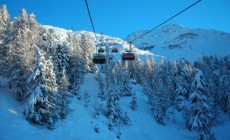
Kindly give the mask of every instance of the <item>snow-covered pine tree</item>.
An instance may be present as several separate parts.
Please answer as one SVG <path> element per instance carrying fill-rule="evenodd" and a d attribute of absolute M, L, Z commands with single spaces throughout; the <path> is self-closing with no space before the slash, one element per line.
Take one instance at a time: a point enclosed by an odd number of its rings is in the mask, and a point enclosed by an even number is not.
<path fill-rule="evenodd" d="M 127 71 L 124 66 L 123 68 L 122 66 L 122 68 L 121 72 L 122 70 L 121 81 L 120 85 L 118 85 L 120 90 L 120 92 L 119 90 L 121 96 L 131 96 L 132 94 L 131 80 Z"/>
<path fill-rule="evenodd" d="M 69 45 L 68 49 L 69 59 L 69 65 L 66 70 L 69 78 L 70 83 L 71 83 L 70 87 L 71 91 L 72 94 L 76 95 L 78 99 L 81 99 L 80 92 L 80 87 L 83 81 L 83 79 L 85 72 L 85 67 L 86 63 L 83 58 L 83 52 L 80 46 L 80 40 L 77 38 L 76 37 L 74 38 L 72 34 L 68 34 L 68 39 Z"/>
<path fill-rule="evenodd" d="M 127 71 L 129 75 L 130 78 L 133 79 L 134 79 L 135 75 L 134 76 L 135 72 L 135 68 L 136 70 L 135 66 L 135 62 L 136 60 L 132 61 L 128 61 L 127 64 Z"/>
<path fill-rule="evenodd" d="M 114 67 L 115 80 L 117 85 L 120 85 L 122 80 L 122 66 L 121 61 L 117 61 Z"/>
<path fill-rule="evenodd" d="M 203 136 L 207 136 L 211 134 L 212 120 L 211 120 L 213 115 L 211 106 L 210 105 L 207 97 L 207 93 L 205 81 L 203 74 L 203 73 L 200 69 L 196 68 L 195 69 L 195 77 L 193 82 L 192 85 L 193 92 L 191 94 L 189 99 L 191 103 L 190 116 L 190 122 L 191 128 L 195 130 L 199 133 L 200 133 L 200 138 L 201 140 Z"/>
<path fill-rule="evenodd" d="M 220 78 L 218 90 L 219 94 L 219 99 L 220 105 L 222 109 L 222 111 L 230 116 L 230 75 L 228 74 L 229 75 L 224 75 Z"/>
<path fill-rule="evenodd" d="M 151 96 L 148 97 L 151 99 L 149 99 L 152 106 L 152 109 L 155 120 L 156 118 L 157 123 L 164 125 L 165 124 L 166 112 L 168 108 L 167 97 L 167 95 L 163 92 L 162 91 L 164 90 L 163 83 L 162 79 L 160 77 L 156 80 L 155 81 L 156 83 L 154 84 L 158 87 L 153 88 L 155 89 Z"/>
<path fill-rule="evenodd" d="M 178 62 L 174 61 L 173 68 L 173 78 L 174 86 L 176 87 L 175 92 L 175 102 L 176 106 L 179 111 L 183 110 L 186 106 L 186 100 L 187 100 L 185 96 L 186 96 L 187 92 L 186 94 L 187 91 L 184 83 L 186 82 L 185 79 L 182 74 L 182 65 L 176 63 Z"/>
<path fill-rule="evenodd" d="M 62 78 L 63 70 L 66 71 L 67 67 L 69 67 L 69 56 L 67 52 L 68 52 L 68 48 L 67 44 L 62 44 L 64 45 L 58 44 L 57 43 L 57 47 L 56 45 L 54 49 L 55 49 L 55 50 L 52 55 L 53 60 L 55 68 L 55 70 L 57 77 L 57 83 L 59 84 L 60 79 Z"/>
<path fill-rule="evenodd" d="M 59 97 L 58 100 L 58 104 L 60 107 L 60 113 L 59 113 L 60 115 L 59 116 L 63 119 L 64 119 L 66 115 L 70 110 L 69 105 L 70 101 L 70 97 L 72 97 L 71 93 L 69 92 L 69 88 L 70 84 L 66 75 L 66 72 L 63 70 L 62 78 L 61 78 L 59 86 L 59 92 L 60 96 L 57 97 Z"/>
<path fill-rule="evenodd" d="M 154 83 L 153 86 L 154 91 L 149 98 L 151 99 L 149 99 L 152 105 L 152 109 L 154 114 L 155 120 L 156 118 L 157 123 L 164 125 L 165 122 L 164 121 L 166 117 L 166 112 L 168 108 L 169 103 L 168 102 L 169 100 L 168 93 L 166 85 L 167 80 L 167 76 L 166 74 L 167 70 L 165 64 L 164 59 L 162 58 L 160 66 L 156 71 L 156 74 L 154 75 L 153 82 Z"/>
<path fill-rule="evenodd" d="M 185 63 L 181 63 L 178 68 L 181 68 L 181 72 L 182 78 L 181 76 L 182 80 L 183 86 L 186 91 L 184 96 L 185 96 L 188 101 L 189 97 L 189 93 L 191 88 L 193 73 L 194 70 L 192 66 L 190 65 L 192 64 Z"/>
<path fill-rule="evenodd" d="M 0 66 L 1 68 L 0 75 L 7 76 L 8 72 L 7 73 L 9 65 L 8 63 L 9 53 L 9 49 L 8 47 L 10 46 L 7 46 L 9 39 L 8 37 L 10 28 L 11 26 L 10 21 L 10 17 L 7 10 L 5 5 L 1 5 L 3 6 L 0 6 Z"/>
<path fill-rule="evenodd" d="M 204 72 L 204 76 L 207 82 L 206 81 L 207 85 L 207 89 L 209 94 L 208 97 L 210 101 L 212 106 L 215 108 L 217 107 L 218 101 L 218 86 L 219 74 L 217 72 L 218 68 L 217 70 L 217 63 L 213 57 L 211 56 L 203 56 L 202 63 L 202 67 L 200 69 Z"/>
<path fill-rule="evenodd" d="M 144 66 L 141 68 L 143 69 L 142 72 L 142 79 L 143 93 L 148 96 L 149 102 L 151 104 L 152 104 L 151 101 L 152 103 L 151 99 L 152 99 L 154 95 L 153 95 L 154 79 L 154 78 L 156 75 L 157 65 L 156 67 L 155 61 L 153 57 L 152 56 L 150 60 L 148 57 L 149 56 L 146 56 L 146 60 Z"/>
<path fill-rule="evenodd" d="M 3 31 L 6 30 L 10 23 L 10 15 L 9 15 L 7 10 L 6 5 L 2 5 L 1 7 L 0 5 L 0 33 L 1 33 L 5 32 Z M 1 37 L 0 39 L 1 41 Z"/>
<path fill-rule="evenodd" d="M 136 93 L 134 92 L 133 91 L 132 98 L 130 105 L 130 108 L 134 111 L 136 111 L 138 107 L 137 102 Z"/>
<path fill-rule="evenodd" d="M 141 68 L 143 68 L 142 72 L 143 70 L 143 74 L 142 79 L 143 77 L 142 81 L 144 82 L 144 80 L 147 84 L 148 82 L 150 86 L 154 85 L 152 84 L 153 80 L 153 72 L 156 68 L 155 62 L 154 59 L 149 60 L 148 56 L 146 56 L 146 60 L 144 66 Z"/>
<path fill-rule="evenodd" d="M 88 107 L 89 101 L 90 103 L 90 98 L 89 94 L 87 90 L 85 90 L 83 96 L 84 106 L 87 107 Z"/>
<path fill-rule="evenodd" d="M 95 69 L 97 69 L 95 64 L 92 62 L 92 58 L 95 46 L 93 46 L 93 44 L 90 40 L 91 37 L 90 36 L 88 33 L 84 33 L 81 35 L 81 39 L 80 44 L 81 48 L 83 51 L 83 58 L 86 63 L 85 71 L 88 72 L 93 72 L 97 70 Z"/>
<path fill-rule="evenodd" d="M 137 83 L 141 84 L 142 82 L 142 76 L 143 68 L 143 64 L 142 60 L 137 57 L 139 56 L 135 56 L 138 58 L 135 59 L 135 63 L 133 64 L 135 64 L 134 79 L 135 79 Z"/>
<path fill-rule="evenodd" d="M 55 122 L 59 117 L 58 113 L 60 109 L 57 102 L 58 96 L 57 91 L 57 87 L 55 74 L 53 71 L 53 65 L 51 61 L 51 59 L 45 59 L 44 55 L 42 52 L 38 51 L 37 56 L 36 54 L 34 69 L 28 80 L 29 83 L 31 88 L 29 91 L 29 96 L 27 104 L 25 108 L 24 113 L 27 119 L 34 123 L 47 126 L 48 128 L 53 129 L 54 127 Z"/>
<path fill-rule="evenodd" d="M 100 106 L 98 102 L 95 102 L 94 107 L 94 111 L 92 115 L 92 118 L 96 119 L 97 117 L 98 119 L 99 113 L 100 115 L 99 110 Z"/>
<path fill-rule="evenodd" d="M 103 102 L 106 98 L 105 91 L 105 85 L 104 80 L 101 74 L 99 73 L 101 72 L 98 72 L 96 77 L 95 77 L 98 83 L 99 91 L 98 96 Z"/>
<path fill-rule="evenodd" d="M 119 127 L 121 125 L 122 117 L 122 111 L 120 107 L 119 101 L 119 97 L 118 93 L 115 93 L 116 90 L 115 89 L 114 85 L 110 83 L 108 91 L 107 108 L 107 116 L 109 120 L 108 129 L 113 131 L 114 127 Z"/>
<path fill-rule="evenodd" d="M 9 63 L 11 63 L 11 66 L 10 64 L 8 70 L 10 73 L 10 85 L 16 90 L 16 94 L 19 100 L 26 98 L 25 93 L 27 93 L 28 84 L 26 80 L 32 71 L 33 67 L 33 63 L 35 52 L 35 48 L 33 48 L 33 44 L 30 39 L 31 38 L 29 33 L 30 33 L 29 22 L 27 13 L 25 9 L 20 10 L 20 16 L 14 19 L 13 26 L 9 36 L 10 40 L 8 46 L 9 44 L 9 49 L 10 53 L 9 57 Z"/>

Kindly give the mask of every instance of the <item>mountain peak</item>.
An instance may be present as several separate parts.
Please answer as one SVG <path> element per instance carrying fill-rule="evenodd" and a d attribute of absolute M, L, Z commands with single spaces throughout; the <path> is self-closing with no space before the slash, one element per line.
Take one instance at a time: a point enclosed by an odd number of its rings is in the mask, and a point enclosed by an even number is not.
<path fill-rule="evenodd" d="M 169 24 L 164 26 L 149 33 L 133 42 L 136 47 L 141 49 L 148 50 L 157 56 L 163 56 L 169 60 L 186 58 L 184 59 L 194 60 L 204 55 L 208 55 L 225 56 L 230 55 L 230 49 L 228 44 L 230 44 L 230 34 L 217 31 L 210 30 L 204 29 L 195 29 L 187 28 L 181 25 L 173 24 Z M 141 30 L 130 34 L 126 40 L 132 40 L 144 33 L 145 31 Z"/>

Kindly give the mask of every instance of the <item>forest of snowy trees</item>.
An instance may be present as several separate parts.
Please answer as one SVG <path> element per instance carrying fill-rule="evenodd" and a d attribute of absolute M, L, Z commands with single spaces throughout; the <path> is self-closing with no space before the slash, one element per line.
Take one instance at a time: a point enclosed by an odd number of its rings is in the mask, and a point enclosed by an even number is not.
<path fill-rule="evenodd" d="M 99 90 L 98 97 L 101 102 L 106 102 L 106 111 L 105 115 L 108 119 L 108 129 L 111 130 L 122 126 L 131 124 L 129 117 L 125 110 L 122 110 L 119 103 L 120 98 L 127 97 L 131 98 L 130 108 L 134 111 L 138 109 L 138 105 L 136 101 L 136 93 L 132 88 L 132 84 L 139 84 L 143 87 L 142 91 L 148 98 L 148 102 L 151 107 L 153 119 L 161 125 L 167 125 L 167 112 L 170 107 L 173 107 L 183 114 L 184 119 L 186 120 L 185 125 L 187 129 L 197 131 L 200 135 L 214 139 L 211 128 L 219 123 L 218 116 L 223 113 L 230 117 L 230 62 L 228 57 L 220 58 L 213 56 L 205 56 L 194 62 L 190 62 L 186 60 L 180 60 L 172 62 L 166 61 L 162 58 L 159 64 L 155 62 L 154 58 L 150 56 L 146 56 L 146 60 L 142 60 L 136 57 L 135 61 L 129 62 L 111 62 L 107 71 L 98 71 L 96 79 L 98 82 Z M 13 90 L 17 99 L 26 102 L 24 113 L 26 118 L 32 123 L 46 126 L 50 129 L 55 128 L 55 122 L 59 119 L 64 119 L 66 115 L 70 112 L 69 105 L 72 97 L 77 96 L 79 100 L 86 100 L 87 106 L 87 93 L 81 93 L 80 89 L 85 73 L 92 73 L 97 71 L 97 67 L 92 61 L 92 54 L 95 48 L 91 36 L 86 33 L 81 34 L 80 38 L 73 33 L 68 35 L 68 43 L 60 43 L 54 40 L 53 30 L 48 30 L 39 24 L 36 20 L 34 14 L 27 14 L 26 10 L 22 9 L 19 16 L 15 18 L 11 21 L 5 5 L 0 7 L 1 14 L 0 19 L 0 75 L 9 78 L 9 88 Z M 94 116 L 100 112 L 96 105 Z M 120 131 L 116 136 L 120 138 Z"/>
<path fill-rule="evenodd" d="M 69 42 L 65 44 L 55 41 L 53 31 L 44 29 L 36 20 L 34 14 L 27 14 L 26 10 L 22 9 L 19 16 L 10 21 L 10 17 L 4 4 L 0 9 L 1 14 L 0 19 L 0 58 L 1 76 L 7 77 L 9 80 L 9 88 L 14 90 L 16 98 L 21 101 L 26 101 L 27 103 L 24 112 L 25 116 L 30 122 L 48 126 L 48 128 L 52 128 L 58 118 L 64 118 L 69 111 L 68 105 L 72 96 L 79 94 L 79 89 L 83 79 L 84 74 L 88 72 L 92 72 L 96 70 L 96 66 L 92 62 L 92 54 L 88 53 L 94 48 L 89 36 L 87 33 L 82 34 L 81 38 L 75 37 L 74 34 L 69 34 L 68 38 Z"/>

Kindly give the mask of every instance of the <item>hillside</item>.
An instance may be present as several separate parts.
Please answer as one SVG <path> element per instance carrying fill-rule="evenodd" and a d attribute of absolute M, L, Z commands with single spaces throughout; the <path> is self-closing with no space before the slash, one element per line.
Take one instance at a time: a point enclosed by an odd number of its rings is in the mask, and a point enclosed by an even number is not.
<path fill-rule="evenodd" d="M 226 56 L 230 56 L 230 46 L 229 48 L 230 40 L 230 33 L 227 33 L 213 30 L 199 29 L 193 29 L 187 28 L 183 26 L 174 24 L 169 24 L 164 26 L 153 31 L 132 43 L 138 48 L 144 50 L 148 50 L 153 53 L 155 57 L 163 56 L 167 59 L 171 60 L 176 59 L 182 59 L 195 60 L 203 55 L 212 55 L 220 57 Z M 133 33 L 128 36 L 126 40 L 128 41 L 133 39 L 144 33 L 146 31 L 142 30 Z"/>
<path fill-rule="evenodd" d="M 103 43 L 105 45 L 101 47 L 105 50 L 105 46 L 109 44 L 116 44 L 112 46 L 108 46 L 110 47 L 110 51 L 111 53 L 111 49 L 114 47 L 118 48 L 118 53 L 114 53 L 112 54 L 114 57 L 115 61 L 121 59 L 121 55 L 124 51 L 129 50 L 130 46 L 131 45 L 127 42 L 119 38 L 115 37 L 108 36 L 106 35 L 96 34 L 96 38 L 95 35 L 93 32 L 81 31 L 77 31 L 75 32 L 71 30 L 66 30 L 62 28 L 55 27 L 46 25 L 41 26 L 43 27 L 45 36 L 51 36 L 53 37 L 49 38 L 49 41 L 54 43 L 55 44 L 62 44 L 60 45 L 66 44 L 70 47 L 71 47 L 70 43 L 68 39 L 70 39 L 67 37 L 71 36 L 75 39 L 76 38 L 80 40 L 83 34 L 88 34 L 90 37 L 90 42 L 92 42 L 94 48 L 92 48 L 93 52 L 88 52 L 91 53 L 96 53 L 96 45 L 99 44 Z M 151 55 L 153 54 L 148 51 L 147 51 L 139 49 L 132 45 L 132 48 L 136 55 L 142 59 L 145 59 L 146 55 Z"/>
<path fill-rule="evenodd" d="M 72 98 L 70 106 L 72 110 L 67 116 L 65 120 L 60 120 L 56 125 L 55 129 L 51 131 L 43 127 L 39 126 L 35 126 L 26 121 L 22 112 L 24 106 L 21 102 L 17 102 L 12 95 L 13 92 L 0 87 L 0 114 L 1 118 L 0 125 L 0 136 L 1 140 L 5 140 L 20 139 L 27 140 L 31 139 L 36 140 L 64 140 L 62 139 L 74 140 L 78 139 L 85 140 L 102 140 L 107 139 L 116 140 L 116 136 L 117 130 L 113 131 L 109 131 L 107 128 L 108 119 L 101 113 L 96 120 L 92 116 L 94 109 L 95 103 L 101 104 L 101 106 L 105 106 L 105 102 L 100 103 L 94 91 L 98 91 L 97 81 L 95 79 L 95 74 L 87 74 L 84 80 L 84 83 L 81 89 L 82 92 L 87 91 L 90 97 L 90 101 L 88 107 L 85 107 L 83 100 L 79 100 L 76 98 Z M 150 110 L 150 106 L 147 102 L 147 97 L 143 94 L 139 85 L 133 85 L 133 88 L 136 90 L 138 107 L 137 111 L 133 111 L 129 108 L 130 98 L 126 97 L 122 99 L 121 104 L 121 108 L 127 111 L 130 117 L 131 124 L 120 128 L 122 133 L 121 140 L 133 139 L 134 140 L 142 140 L 143 138 L 147 140 L 157 139 L 158 140 L 166 140 L 171 138 L 179 140 L 192 140 L 196 139 L 197 135 L 194 131 L 188 131 L 183 124 L 183 119 L 181 115 L 178 111 L 172 109 L 170 110 L 174 113 L 173 118 L 169 118 L 167 126 L 162 126 L 156 123 L 153 118 Z M 230 122 L 221 125 L 213 128 L 217 140 L 228 140 L 230 136 L 228 132 L 230 128 Z M 100 132 L 96 133 L 94 130 L 95 127 L 99 127 Z M 88 87 L 88 82 L 95 86 Z"/>

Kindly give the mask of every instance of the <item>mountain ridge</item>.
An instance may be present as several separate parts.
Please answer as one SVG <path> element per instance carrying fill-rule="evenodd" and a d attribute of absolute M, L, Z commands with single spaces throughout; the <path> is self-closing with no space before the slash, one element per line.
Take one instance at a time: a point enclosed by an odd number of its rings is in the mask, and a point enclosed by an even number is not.
<path fill-rule="evenodd" d="M 230 52 L 229 43 L 230 45 L 230 33 L 221 32 L 221 31 L 202 29 L 195 29 L 187 28 L 183 26 L 174 24 L 168 24 L 147 34 L 141 38 L 132 43 L 139 49 L 148 50 L 156 56 L 163 56 L 169 60 L 178 59 L 184 59 L 195 60 L 204 55 L 213 55 L 222 57 L 225 56 L 229 56 Z M 128 36 L 125 40 L 128 41 L 132 40 L 139 36 L 145 32 L 145 30 L 141 30 L 133 33 Z"/>

